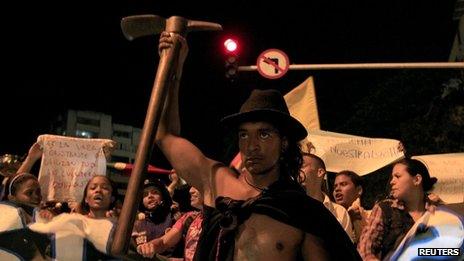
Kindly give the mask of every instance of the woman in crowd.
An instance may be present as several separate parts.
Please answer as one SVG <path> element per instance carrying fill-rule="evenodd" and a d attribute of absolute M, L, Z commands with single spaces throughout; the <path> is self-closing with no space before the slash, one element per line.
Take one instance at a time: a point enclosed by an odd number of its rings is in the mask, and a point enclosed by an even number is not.
<path fill-rule="evenodd" d="M 431 189 L 438 179 L 431 178 L 427 169 L 424 164 L 417 160 L 406 158 L 396 162 L 393 166 L 392 175 L 390 184 L 391 188 L 390 195 L 392 199 L 387 199 L 379 202 L 373 208 L 367 224 L 364 228 L 358 246 L 358 251 L 364 260 L 379 260 L 388 259 L 402 240 L 405 235 L 418 219 L 427 211 L 434 211 L 434 207 L 430 202 L 425 193 Z"/>
<path fill-rule="evenodd" d="M 116 187 L 112 181 L 106 176 L 100 175 L 96 175 L 89 180 L 84 190 L 83 198 L 81 202 L 77 211 L 75 211 L 79 213 L 95 219 L 108 218 L 112 219 L 112 221 L 116 221 L 117 213 L 115 209 L 114 210 L 117 196 L 117 191 Z"/>
<path fill-rule="evenodd" d="M 8 215 L 12 218 L 14 217 L 20 219 L 24 225 L 32 222 L 34 209 L 40 205 L 42 199 L 40 186 L 36 176 L 29 174 L 35 161 L 42 156 L 42 151 L 37 143 L 34 143 L 31 147 L 24 161 L 22 162 L 17 159 L 13 160 L 11 159 L 7 162 L 14 161 L 14 164 L 3 164 L 10 168 L 2 174 L 7 174 L 7 178 L 3 180 L 1 192 L 1 198 L 2 204 L 1 208 L 7 208 L 7 204 L 9 209 L 14 208 L 17 210 L 13 211 L 19 215 Z M 0 220 L 5 225 L 8 223 L 4 220 L 8 217 L 5 214 Z"/>
<path fill-rule="evenodd" d="M 0 220 L 0 231 L 4 231 L 23 228 L 29 223 L 33 222 L 34 211 L 40 204 L 42 200 L 40 185 L 37 179 L 34 175 L 27 173 L 19 173 L 9 177 L 5 184 L 5 188 L 1 199 L 0 206 L 1 215 Z"/>

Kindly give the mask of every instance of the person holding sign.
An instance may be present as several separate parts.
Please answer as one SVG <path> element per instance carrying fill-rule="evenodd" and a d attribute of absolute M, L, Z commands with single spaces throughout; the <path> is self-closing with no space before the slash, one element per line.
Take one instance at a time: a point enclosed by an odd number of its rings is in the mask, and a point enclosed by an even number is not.
<path fill-rule="evenodd" d="M 408 231 L 427 211 L 432 212 L 435 210 L 435 205 L 431 204 L 426 194 L 427 191 L 431 190 L 437 179 L 430 176 L 428 171 L 424 164 L 417 160 L 406 158 L 397 162 L 393 166 L 391 181 L 391 191 L 390 195 L 392 199 L 386 199 L 376 204 L 373 208 L 367 224 L 364 228 L 358 244 L 358 250 L 364 260 L 382 260 L 387 259 L 392 254 Z"/>
<path fill-rule="evenodd" d="M 29 149 L 28 153 L 17 172 L 19 173 L 23 173 L 25 172 L 29 173 L 32 169 L 36 162 L 41 158 L 43 154 L 43 150 L 38 142 L 34 142 Z"/>
<path fill-rule="evenodd" d="M 3 200 L 8 201 L 14 205 L 18 206 L 26 212 L 20 212 L 21 216 L 27 221 L 23 224 L 28 224 L 32 222 L 33 212 L 37 210 L 37 213 L 41 219 L 48 220 L 52 218 L 56 212 L 62 211 L 42 201 L 41 188 L 39 183 L 37 177 L 30 173 L 35 163 L 41 158 L 43 153 L 42 149 L 38 143 L 34 143 L 30 147 L 26 157 L 19 167 L 16 173 L 5 180 L 3 195 Z"/>

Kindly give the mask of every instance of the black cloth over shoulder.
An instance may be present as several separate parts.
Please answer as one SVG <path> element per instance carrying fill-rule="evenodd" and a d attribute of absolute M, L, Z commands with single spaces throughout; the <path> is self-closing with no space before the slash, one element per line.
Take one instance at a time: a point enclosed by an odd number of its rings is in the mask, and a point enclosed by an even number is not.
<path fill-rule="evenodd" d="M 324 242 L 326 249 L 335 251 L 328 251 L 331 260 L 362 260 L 349 237 L 334 216 L 320 202 L 309 197 L 298 184 L 284 181 L 277 181 L 262 192 L 259 196 L 246 201 L 240 200 L 235 200 L 225 197 L 217 197 L 216 202 L 216 208 L 205 206 L 205 217 L 202 230 L 195 255 L 194 260 L 198 261 L 211 260 L 233 260 L 235 238 L 238 227 L 254 213 L 264 215 L 318 237 Z M 302 259 L 300 252 L 298 259 Z"/>

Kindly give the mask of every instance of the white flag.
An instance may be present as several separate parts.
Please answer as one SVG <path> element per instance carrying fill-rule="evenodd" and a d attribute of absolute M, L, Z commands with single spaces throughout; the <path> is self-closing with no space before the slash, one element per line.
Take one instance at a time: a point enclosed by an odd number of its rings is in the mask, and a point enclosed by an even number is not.
<path fill-rule="evenodd" d="M 284 98 L 289 109 L 291 115 L 299 121 L 308 130 L 319 130 L 320 126 L 316 98 L 314 85 L 312 77 L 308 77 L 303 83 L 293 89 L 284 96 Z"/>

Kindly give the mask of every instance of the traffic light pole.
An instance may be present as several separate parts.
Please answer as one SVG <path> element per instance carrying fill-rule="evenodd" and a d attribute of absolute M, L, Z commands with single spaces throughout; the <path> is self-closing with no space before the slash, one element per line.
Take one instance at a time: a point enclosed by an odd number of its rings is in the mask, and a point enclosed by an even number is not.
<path fill-rule="evenodd" d="M 421 63 L 364 63 L 330 64 L 293 64 L 289 65 L 289 70 L 330 70 L 337 69 L 341 70 L 352 69 L 430 69 L 434 68 L 439 69 L 464 69 L 464 62 L 423 62 Z M 252 65 L 250 66 L 239 66 L 237 71 L 257 71 L 257 65 Z"/>

